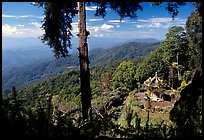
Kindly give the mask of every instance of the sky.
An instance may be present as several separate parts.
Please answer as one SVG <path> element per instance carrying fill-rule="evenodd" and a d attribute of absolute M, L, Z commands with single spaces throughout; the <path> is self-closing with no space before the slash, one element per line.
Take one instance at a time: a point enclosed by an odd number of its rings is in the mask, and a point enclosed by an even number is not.
<path fill-rule="evenodd" d="M 107 8 L 107 13 L 104 19 L 102 17 L 98 17 L 94 16 L 96 8 L 96 6 L 86 6 L 87 20 L 87 30 L 92 34 L 88 37 L 96 39 L 107 38 L 115 40 L 125 39 L 144 38 L 152 38 L 160 40 L 164 40 L 166 34 L 171 26 L 181 26 L 185 27 L 185 23 L 188 17 L 194 9 L 194 7 L 191 3 L 187 2 L 185 6 L 181 6 L 179 9 L 179 14 L 173 21 L 171 16 L 165 8 L 166 4 L 165 2 L 162 6 L 151 6 L 149 2 L 144 2 L 146 3 L 142 3 L 143 11 L 138 11 L 137 13 L 138 17 L 135 19 L 126 18 L 120 22 L 120 18 L 118 14 L 111 10 Z M 45 32 L 40 28 L 43 20 L 43 9 L 35 6 L 31 5 L 31 2 L 2 2 L 2 27 L 3 45 L 5 41 L 4 38 L 13 38 L 11 37 L 20 38 L 37 38 Z M 77 17 L 78 16 L 74 17 L 72 25 L 73 27 L 72 33 L 74 38 L 77 38 L 78 26 Z"/>

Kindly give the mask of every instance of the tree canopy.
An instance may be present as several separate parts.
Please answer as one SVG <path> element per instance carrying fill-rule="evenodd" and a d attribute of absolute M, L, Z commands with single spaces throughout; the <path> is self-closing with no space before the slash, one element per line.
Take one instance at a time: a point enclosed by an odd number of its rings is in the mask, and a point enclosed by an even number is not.
<path fill-rule="evenodd" d="M 72 28 L 71 23 L 72 23 L 72 19 L 75 15 L 77 12 L 76 7 L 76 3 L 72 2 L 43 2 L 45 3 L 40 2 L 39 4 L 38 2 L 38 6 L 43 6 L 44 8 L 44 17 L 45 15 L 43 22 L 42 27 L 45 32 L 41 38 L 41 40 L 52 48 L 54 53 L 57 58 L 60 57 L 67 57 L 68 55 L 68 48 L 71 48 L 71 42 L 70 40 L 72 35 L 71 32 Z"/>
<path fill-rule="evenodd" d="M 135 77 L 136 67 L 133 62 L 129 61 L 123 61 L 118 67 L 114 73 L 113 76 L 113 89 L 115 89 L 119 87 L 124 87 L 130 90 L 133 90 L 136 86 L 136 79 Z"/>
<path fill-rule="evenodd" d="M 189 63 L 189 67 L 193 69 L 197 68 L 198 69 L 201 71 L 202 71 L 202 14 L 199 10 L 199 6 L 189 17 L 186 23 L 186 28 L 187 36 L 189 41 L 189 45 L 192 51 L 191 56 L 191 62 Z"/>

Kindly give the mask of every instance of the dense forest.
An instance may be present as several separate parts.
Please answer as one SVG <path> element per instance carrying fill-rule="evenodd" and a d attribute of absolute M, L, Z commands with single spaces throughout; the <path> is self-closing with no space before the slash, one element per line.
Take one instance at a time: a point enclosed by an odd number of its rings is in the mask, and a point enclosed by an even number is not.
<path fill-rule="evenodd" d="M 60 66 L 64 67 L 63 60 L 58 60 L 48 65 L 42 64 L 43 73 L 53 73 L 34 83 L 34 82 L 18 89 L 14 86 L 3 95 L 1 129 L 2 136 L 9 137 L 26 137 L 65 138 L 163 138 L 202 138 L 202 85 L 203 81 L 202 76 L 202 22 L 201 5 L 194 5 L 198 6 L 191 15 L 187 19 L 185 28 L 180 26 L 171 26 L 163 42 L 143 43 L 130 42 L 110 49 L 97 51 L 90 54 L 90 73 L 91 105 L 90 118 L 84 119 L 80 85 L 81 70 L 77 67 L 72 69 L 63 70 Z M 52 72 L 52 68 L 48 66 L 53 65 L 59 68 L 53 70 L 58 72 Z M 70 63 L 74 58 L 68 58 Z M 75 63 L 70 66 L 80 65 Z M 155 98 L 160 100 L 155 101 Z"/>

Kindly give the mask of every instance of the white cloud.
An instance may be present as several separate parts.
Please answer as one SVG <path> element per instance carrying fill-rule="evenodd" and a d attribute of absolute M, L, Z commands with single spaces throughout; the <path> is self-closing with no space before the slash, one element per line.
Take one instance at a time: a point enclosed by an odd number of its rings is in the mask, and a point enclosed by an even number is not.
<path fill-rule="evenodd" d="M 114 23 L 118 23 L 123 22 L 124 24 L 125 20 L 123 20 L 119 21 L 121 20 L 110 20 L 107 22 Z"/>
<path fill-rule="evenodd" d="M 147 19 L 139 19 L 136 21 L 143 22 L 154 22 L 152 23 L 157 22 L 168 22 L 172 21 L 172 18 L 151 18 Z"/>
<path fill-rule="evenodd" d="M 173 21 L 172 18 L 150 18 L 148 19 L 138 19 L 139 24 L 138 22 L 135 26 L 137 28 L 170 28 L 172 26 L 183 26 L 184 28 L 186 21 L 186 19 L 175 18 Z"/>
<path fill-rule="evenodd" d="M 21 37 L 37 37 L 42 35 L 43 34 L 43 30 L 40 29 L 35 27 L 36 28 L 30 28 L 26 27 L 28 28 L 24 27 L 26 26 L 18 28 L 18 26 L 13 26 L 6 24 L 4 25 L 2 25 L 2 36 L 18 37 L 20 38 Z"/>
<path fill-rule="evenodd" d="M 136 25 L 136 28 L 143 28 L 143 26 L 141 25 Z"/>
<path fill-rule="evenodd" d="M 78 22 L 72 22 L 71 25 L 74 26 L 78 26 Z"/>
<path fill-rule="evenodd" d="M 77 34 L 78 32 L 78 22 L 75 22 L 71 23 L 72 27 L 72 32 L 73 34 Z M 86 22 L 87 27 L 88 25 L 90 24 Z"/>
<path fill-rule="evenodd" d="M 113 25 L 103 24 L 100 26 L 87 26 L 87 30 L 89 30 L 92 34 L 92 32 L 96 33 L 105 32 L 110 32 L 110 29 L 114 27 Z"/>
<path fill-rule="evenodd" d="M 78 32 L 78 22 L 74 22 L 70 24 L 72 25 L 72 33 L 77 34 Z"/>
<path fill-rule="evenodd" d="M 141 22 L 135 21 L 129 21 L 126 23 L 137 24 Z"/>
<path fill-rule="evenodd" d="M 91 11 L 96 11 L 97 6 L 86 6 L 86 8 L 85 6 L 86 10 Z"/>
<path fill-rule="evenodd" d="M 113 38 L 122 38 L 120 37 L 124 38 L 128 38 L 130 39 L 133 38 L 145 38 L 150 37 L 152 36 L 152 32 L 150 31 L 143 31 L 134 30 L 130 31 L 119 31 L 111 32 L 110 34 L 106 33 L 105 36 L 109 36 L 109 37 L 111 36 Z"/>
<path fill-rule="evenodd" d="M 40 28 L 42 25 L 39 23 L 35 21 L 34 21 L 30 23 L 32 24 L 30 25 L 34 25 L 36 28 Z"/>
<path fill-rule="evenodd" d="M 94 32 L 99 32 L 100 28 L 101 27 L 95 26 L 93 28 Z"/>
<path fill-rule="evenodd" d="M 161 23 L 157 22 L 153 23 L 147 26 L 149 28 L 160 28 L 161 27 Z"/>
<path fill-rule="evenodd" d="M 119 26 L 121 25 L 116 25 L 117 28 L 121 27 Z"/>
<path fill-rule="evenodd" d="M 13 27 L 7 24 L 3 25 L 2 26 L 2 34 L 3 36 L 7 36 L 12 35 L 12 34 L 17 32 L 17 28 L 18 27 L 14 26 Z"/>
<path fill-rule="evenodd" d="M 136 28 L 140 28 L 139 29 L 150 27 L 150 25 L 148 24 L 140 24 L 138 25 L 137 23 Z M 151 26 L 152 26 L 152 25 L 151 24 Z"/>
<path fill-rule="evenodd" d="M 172 18 L 150 18 L 150 20 L 149 18 L 150 22 L 162 22 L 166 23 L 167 22 L 171 22 L 172 20 Z"/>
<path fill-rule="evenodd" d="M 121 26 L 117 25 L 112 25 L 104 23 L 104 24 L 99 25 L 95 26 L 87 24 L 87 29 L 91 34 L 91 36 L 95 36 L 99 37 L 104 36 L 107 32 L 111 32 L 111 29 L 115 27 L 119 28 Z M 75 35 L 78 33 L 78 22 L 75 22 L 71 23 L 73 30 L 72 29 L 72 34 Z M 89 20 L 95 21 L 99 20 L 97 19 L 98 20 L 93 19 L 91 19 Z"/>
<path fill-rule="evenodd" d="M 2 14 L 2 17 L 5 18 L 13 18 L 17 16 L 12 15 L 8 15 Z"/>
<path fill-rule="evenodd" d="M 109 29 L 111 29 L 115 27 L 113 25 L 105 24 L 101 24 L 103 25 L 93 26 L 87 26 L 87 30 L 91 33 L 92 36 L 99 37 L 106 36 L 109 35 L 107 34 L 111 32 L 111 33 L 113 32 Z"/>
<path fill-rule="evenodd" d="M 136 28 L 141 28 L 141 25 L 136 25 Z"/>
<path fill-rule="evenodd" d="M 155 27 L 160 27 L 162 25 L 158 22 L 157 22 L 155 23 L 154 24 Z"/>
<path fill-rule="evenodd" d="M 44 16 L 40 16 L 30 15 L 14 15 L 2 14 L 2 18 L 17 18 L 15 19 L 22 18 L 40 18 L 40 19 L 44 18 Z"/>
<path fill-rule="evenodd" d="M 45 18 L 45 15 L 41 16 L 36 16 L 36 18 L 40 18 L 41 19 Z"/>
<path fill-rule="evenodd" d="M 24 27 L 26 25 L 21 24 L 19 24 L 15 26 L 21 27 Z"/>
<path fill-rule="evenodd" d="M 105 35 L 103 34 L 94 34 L 94 37 L 103 37 Z"/>
<path fill-rule="evenodd" d="M 103 24 L 101 27 L 101 29 L 105 30 L 109 30 L 109 29 L 113 28 L 113 25 Z"/>
<path fill-rule="evenodd" d="M 103 19 L 89 19 L 90 22 L 101 21 L 105 19 Z"/>

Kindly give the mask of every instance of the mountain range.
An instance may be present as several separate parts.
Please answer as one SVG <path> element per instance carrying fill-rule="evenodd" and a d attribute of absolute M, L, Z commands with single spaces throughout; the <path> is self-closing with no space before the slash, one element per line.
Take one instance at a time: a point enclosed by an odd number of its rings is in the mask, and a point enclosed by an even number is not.
<path fill-rule="evenodd" d="M 20 88 L 27 85 L 41 80 L 47 78 L 51 76 L 60 74 L 68 70 L 72 67 L 78 68 L 79 64 L 78 53 L 74 52 L 70 54 L 70 57 L 65 58 L 55 59 L 51 54 L 47 56 L 46 54 L 46 50 L 42 51 L 35 55 L 39 56 L 34 58 L 35 54 L 28 52 L 33 50 L 28 50 L 27 54 L 28 53 L 31 53 L 30 60 L 34 62 L 33 63 L 27 64 L 20 67 L 3 67 L 2 73 L 3 81 L 3 90 L 10 90 L 13 85 L 17 88 Z M 135 59 L 141 58 L 145 56 L 156 48 L 160 43 L 160 41 L 153 39 L 133 39 L 135 40 L 130 40 L 123 43 L 118 43 L 114 45 L 111 47 L 106 48 L 102 47 L 94 48 L 90 49 L 89 53 L 90 67 L 90 68 L 98 66 L 103 66 L 111 62 L 113 62 L 125 60 L 137 60 Z M 15 63 L 13 61 L 9 64 L 12 65 L 11 63 Z M 42 56 L 42 59 L 40 59 L 40 56 Z M 24 62 L 22 59 L 22 63 Z"/>

